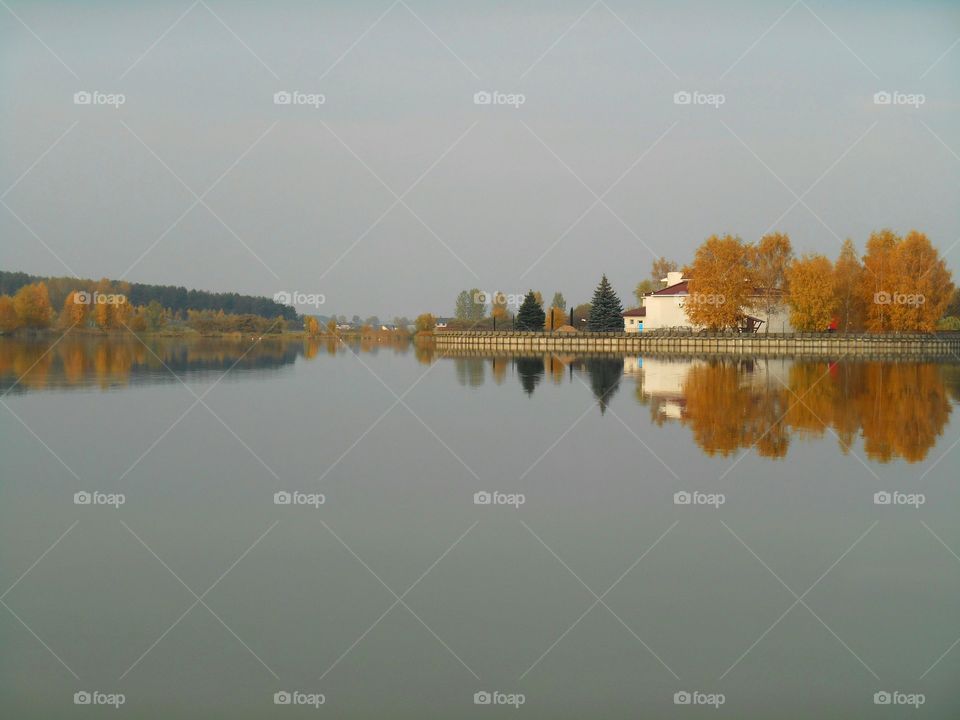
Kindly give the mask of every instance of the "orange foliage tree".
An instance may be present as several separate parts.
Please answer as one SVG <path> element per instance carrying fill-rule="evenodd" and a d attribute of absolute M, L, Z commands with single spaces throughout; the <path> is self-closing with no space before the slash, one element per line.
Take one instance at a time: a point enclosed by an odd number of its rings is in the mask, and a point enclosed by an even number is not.
<path fill-rule="evenodd" d="M 857 332 L 863 329 L 864 315 L 864 305 L 860 290 L 863 279 L 864 270 L 852 239 L 847 238 L 842 245 L 841 251 L 834 265 L 835 289 L 835 305 L 839 320 L 839 329 L 843 332 Z"/>
<path fill-rule="evenodd" d="M 18 328 L 20 324 L 12 298 L 3 294 L 0 298 L 0 331 L 5 333 L 14 331 Z"/>
<path fill-rule="evenodd" d="M 685 305 L 685 313 L 693 325 L 707 328 L 713 331 L 737 327 L 741 321 L 744 307 L 752 293 L 752 275 L 749 264 L 749 251 L 740 238 L 728 235 L 721 237 L 712 235 L 696 251 L 689 284 L 689 295 Z"/>
<path fill-rule="evenodd" d="M 23 286 L 16 294 L 13 299 L 14 308 L 21 326 L 35 328 L 44 328 L 49 326 L 52 318 L 53 312 L 50 302 L 47 287 L 43 282 Z"/>
<path fill-rule="evenodd" d="M 790 322 L 796 330 L 803 332 L 824 332 L 829 325 L 835 312 L 836 294 L 833 266 L 829 259 L 821 255 L 805 255 L 792 263 L 787 272 L 787 279 L 790 289 Z"/>

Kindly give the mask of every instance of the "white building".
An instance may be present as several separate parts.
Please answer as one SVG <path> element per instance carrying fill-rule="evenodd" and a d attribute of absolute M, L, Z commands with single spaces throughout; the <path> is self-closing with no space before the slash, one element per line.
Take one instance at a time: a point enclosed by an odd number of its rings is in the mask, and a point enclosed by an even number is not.
<path fill-rule="evenodd" d="M 686 314 L 685 307 L 690 298 L 689 287 L 689 278 L 684 278 L 681 272 L 670 272 L 661 281 L 665 286 L 661 289 L 647 295 L 643 299 L 643 307 L 624 312 L 624 330 L 629 333 L 672 328 L 692 330 L 702 329 L 691 324 Z M 768 315 L 762 310 L 752 307 L 744 315 L 751 331 L 760 332 L 789 333 L 795 331 L 790 324 L 787 310 L 784 304 L 776 311 Z M 752 297 L 759 301 L 759 292 Z"/>

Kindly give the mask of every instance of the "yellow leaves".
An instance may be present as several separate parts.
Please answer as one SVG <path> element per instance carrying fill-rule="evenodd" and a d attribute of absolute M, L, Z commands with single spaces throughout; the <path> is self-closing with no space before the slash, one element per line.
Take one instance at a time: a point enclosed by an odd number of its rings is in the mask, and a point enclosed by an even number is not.
<path fill-rule="evenodd" d="M 871 235 L 864 260 L 864 270 L 860 285 L 860 295 L 866 309 L 866 329 L 876 332 L 933 332 L 948 305 L 954 288 L 950 273 L 938 252 L 923 233 L 912 231 L 903 239 L 887 229 Z"/>
<path fill-rule="evenodd" d="M 834 316 L 836 300 L 836 282 L 832 264 L 829 259 L 821 255 L 805 255 L 792 263 L 787 271 L 787 282 L 790 288 L 790 321 L 795 329 L 802 332 L 825 332 Z"/>
<path fill-rule="evenodd" d="M 6 295 L 0 296 L 0 331 L 5 333 L 14 331 L 19 327 L 20 323 L 14 305 L 13 299 Z"/>
<path fill-rule="evenodd" d="M 721 237 L 715 235 L 708 238 L 697 250 L 692 268 L 688 299 L 685 304 L 685 311 L 691 323 L 714 331 L 737 327 L 742 317 L 742 310 L 753 290 L 748 260 L 748 249 L 739 238 L 728 235 Z"/>
<path fill-rule="evenodd" d="M 21 326 L 33 328 L 44 328 L 49 326 L 53 313 L 49 298 L 47 287 L 43 282 L 23 286 L 13 297 L 13 305 Z"/>
<path fill-rule="evenodd" d="M 435 317 L 429 313 L 425 313 L 418 316 L 415 320 L 415 328 L 417 332 L 431 332 L 434 330 L 436 323 Z"/>

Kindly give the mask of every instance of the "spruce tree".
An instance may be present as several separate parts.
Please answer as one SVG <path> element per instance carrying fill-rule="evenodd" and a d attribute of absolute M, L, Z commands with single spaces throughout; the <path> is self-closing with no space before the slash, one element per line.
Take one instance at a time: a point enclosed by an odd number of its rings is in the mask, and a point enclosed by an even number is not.
<path fill-rule="evenodd" d="M 516 318 L 516 326 L 518 330 L 538 331 L 542 331 L 544 328 L 546 317 L 544 310 L 537 301 L 534 291 L 530 290 L 526 296 L 518 311 Z"/>
<path fill-rule="evenodd" d="M 623 310 L 621 302 L 604 274 L 593 295 L 592 306 L 588 321 L 588 330 L 594 332 L 621 332 L 624 328 L 622 314 Z"/>

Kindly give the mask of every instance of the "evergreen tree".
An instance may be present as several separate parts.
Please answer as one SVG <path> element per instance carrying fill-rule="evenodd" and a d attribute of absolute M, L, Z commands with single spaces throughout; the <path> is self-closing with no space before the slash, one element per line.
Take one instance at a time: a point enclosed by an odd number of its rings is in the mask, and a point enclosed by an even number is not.
<path fill-rule="evenodd" d="M 544 328 L 546 317 L 545 313 L 541 305 L 537 301 L 534 291 L 530 290 L 526 296 L 518 311 L 516 318 L 516 326 L 519 330 L 542 331 Z"/>
<path fill-rule="evenodd" d="M 618 297 L 604 274 L 594 293 L 588 323 L 588 330 L 594 332 L 623 331 L 622 305 Z"/>

